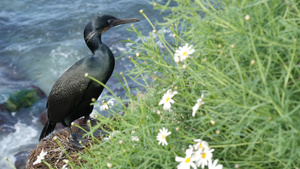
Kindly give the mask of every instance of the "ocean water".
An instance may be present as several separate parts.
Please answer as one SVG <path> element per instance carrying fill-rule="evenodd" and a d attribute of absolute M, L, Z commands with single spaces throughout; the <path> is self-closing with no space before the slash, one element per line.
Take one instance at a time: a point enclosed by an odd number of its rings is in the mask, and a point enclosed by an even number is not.
<path fill-rule="evenodd" d="M 91 54 L 83 39 L 83 30 L 89 19 L 100 14 L 108 14 L 120 18 L 137 18 L 141 21 L 133 24 L 144 33 L 147 34 L 153 30 L 138 10 L 143 9 L 151 21 L 161 20 L 161 16 L 158 11 L 153 10 L 153 6 L 150 4 L 151 0 L 140 0 L 136 1 L 128 0 L 80 0 L 64 1 L 54 0 L 50 1 L 46 0 L 1 0 L 0 5 L 0 103 L 4 102 L 7 98 L 10 92 L 26 86 L 34 85 L 40 88 L 48 95 L 52 86 L 58 78 L 68 67 L 81 58 Z M 7 162 L 2 159 L 7 156 L 11 162 L 15 162 L 14 155 L 21 151 L 26 151 L 31 149 L 38 144 L 38 137 L 42 129 L 35 112 L 31 113 L 30 117 L 26 121 L 20 116 L 14 116 L 17 122 L 14 126 L 15 133 L 6 134 L 0 133 L 0 168 L 10 168 Z M 106 32 L 102 37 L 103 42 L 110 48 L 116 57 L 121 56 L 123 51 L 130 50 L 130 45 L 119 42 L 128 38 L 133 40 L 137 40 L 136 35 L 125 29 L 130 28 L 130 24 L 126 24 L 112 29 Z M 131 69 L 132 65 L 127 58 L 129 56 L 127 56 L 117 59 L 114 73 L 124 72 Z M 112 90 L 116 91 L 121 90 L 116 77 L 112 77 L 107 84 Z"/>

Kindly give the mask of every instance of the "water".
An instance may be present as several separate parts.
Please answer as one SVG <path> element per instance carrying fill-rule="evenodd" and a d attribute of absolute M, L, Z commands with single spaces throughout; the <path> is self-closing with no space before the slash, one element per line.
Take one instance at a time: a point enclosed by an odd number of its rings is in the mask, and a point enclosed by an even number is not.
<path fill-rule="evenodd" d="M 122 18 L 137 18 L 142 21 L 133 24 L 144 33 L 151 31 L 152 29 L 147 22 L 139 12 L 140 9 L 144 9 L 144 11 L 152 21 L 161 18 L 158 11 L 153 11 L 153 6 L 148 3 L 152 0 L 141 0 L 137 1 L 127 0 L 77 0 L 67 1 L 51 0 L 53 1 L 43 0 L 38 1 L 30 0 L 1 0 L 0 7 L 0 99 L 0 103 L 4 102 L 12 91 L 32 85 L 39 86 L 47 95 L 52 86 L 58 78 L 68 67 L 81 58 L 91 54 L 83 39 L 83 29 L 90 18 L 102 14 L 107 14 Z M 14 163 L 14 154 L 20 151 L 25 151 L 33 148 L 39 142 L 37 141 L 41 130 L 41 125 L 36 117 L 37 114 L 34 109 L 29 111 L 31 115 L 24 121 L 24 116 L 14 116 L 17 122 L 14 125 L 15 132 L 10 134 L 0 133 L 0 168 L 9 168 L 8 163 L 2 159 L 6 156 L 9 157 L 10 161 Z M 122 51 L 130 49 L 125 43 L 118 42 L 130 38 L 135 41 L 136 37 L 134 33 L 126 31 L 130 24 L 120 26 L 106 32 L 102 37 L 103 42 L 109 46 L 116 57 L 120 56 Z M 116 60 L 115 73 L 124 72 L 132 67 L 127 57 Z M 112 77 L 107 84 L 112 90 L 118 91 L 120 88 L 116 77 Z"/>

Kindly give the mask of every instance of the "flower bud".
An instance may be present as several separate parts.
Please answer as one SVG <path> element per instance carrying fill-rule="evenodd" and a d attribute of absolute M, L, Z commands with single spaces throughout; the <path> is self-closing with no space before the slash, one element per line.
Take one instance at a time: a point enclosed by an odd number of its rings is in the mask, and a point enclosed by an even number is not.
<path fill-rule="evenodd" d="M 246 15 L 245 18 L 246 21 L 249 21 L 250 19 L 250 15 Z"/>

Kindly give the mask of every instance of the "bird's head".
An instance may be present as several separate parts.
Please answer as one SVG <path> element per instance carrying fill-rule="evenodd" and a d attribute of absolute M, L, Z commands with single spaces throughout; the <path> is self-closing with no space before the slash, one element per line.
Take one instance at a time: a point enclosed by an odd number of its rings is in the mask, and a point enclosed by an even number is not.
<path fill-rule="evenodd" d="M 86 25 L 84 32 L 84 37 L 86 41 L 88 41 L 92 39 L 95 35 L 99 35 L 103 33 L 109 29 L 109 28 L 122 24 L 130 23 L 140 21 L 137 19 L 119 19 L 113 16 L 109 15 L 102 15 L 94 18 Z"/>

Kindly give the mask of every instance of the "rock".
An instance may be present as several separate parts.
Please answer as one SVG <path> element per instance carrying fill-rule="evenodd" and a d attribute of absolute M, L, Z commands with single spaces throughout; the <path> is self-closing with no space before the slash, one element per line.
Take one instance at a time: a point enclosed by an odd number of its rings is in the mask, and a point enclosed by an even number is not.
<path fill-rule="evenodd" d="M 7 112 L 8 111 L 5 105 L 6 104 L 0 103 L 0 112 Z"/>
<path fill-rule="evenodd" d="M 40 122 L 44 125 L 45 125 L 48 119 L 47 114 L 46 110 L 47 111 L 46 109 L 45 112 L 44 110 L 40 116 Z M 61 124 L 63 123 L 57 123 L 55 129 L 56 130 L 64 128 L 65 127 Z"/>
<path fill-rule="evenodd" d="M 6 103 L 7 107 L 7 108 L 10 112 L 14 112 L 19 110 L 22 108 L 30 107 L 32 105 L 37 101 L 41 99 L 37 90 L 38 89 L 24 89 L 22 90 L 21 90 L 11 94 L 8 99 Z"/>
<path fill-rule="evenodd" d="M 45 125 L 48 119 L 46 110 L 42 112 L 40 116 L 40 122 L 44 125 Z"/>
<path fill-rule="evenodd" d="M 27 151 L 22 151 L 24 152 L 20 152 L 14 155 L 16 159 L 15 163 L 15 167 L 18 169 L 25 169 L 27 161 L 29 157 L 30 153 Z"/>
<path fill-rule="evenodd" d="M 43 151 L 48 153 L 45 156 L 45 161 L 55 168 L 61 168 L 65 163 L 62 161 L 67 158 L 61 147 L 57 144 L 58 143 L 52 139 L 55 135 L 63 148 L 69 155 L 75 164 L 75 165 L 79 165 L 79 163 L 85 163 L 84 160 L 78 158 L 78 152 L 82 152 L 86 151 L 86 148 L 90 148 L 90 144 L 92 144 L 92 138 L 90 137 L 86 138 L 85 147 L 74 147 L 69 141 L 69 133 L 67 127 L 59 130 L 55 130 L 52 134 L 41 140 L 39 144 L 36 147 L 31 153 L 29 157 L 26 165 L 26 169 L 32 169 L 37 168 L 41 169 L 46 168 L 44 169 L 50 168 L 43 163 L 32 165 L 36 160 L 38 155 Z M 88 131 L 89 131 L 89 126 L 84 123 L 84 118 L 81 118 L 73 122 L 81 127 Z M 76 133 L 79 137 L 86 133 L 84 131 L 75 126 L 71 126 L 72 134 Z M 95 138 L 101 141 L 101 135 L 106 134 L 102 130 L 98 130 L 93 134 Z M 95 119 L 91 118 L 91 125 L 94 126 L 99 122 Z M 110 130 L 107 127 L 106 130 Z"/>
<path fill-rule="evenodd" d="M 7 112 L 0 112 L 0 132 L 1 134 L 6 133 L 10 133 L 15 132 L 14 124 L 17 122 L 17 119 L 13 117 L 11 113 Z"/>

